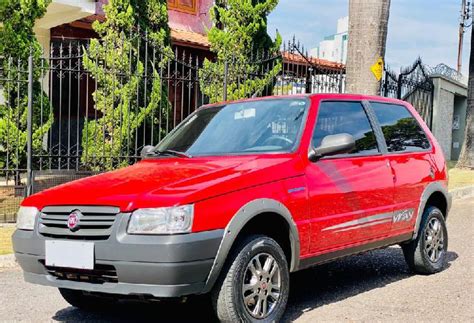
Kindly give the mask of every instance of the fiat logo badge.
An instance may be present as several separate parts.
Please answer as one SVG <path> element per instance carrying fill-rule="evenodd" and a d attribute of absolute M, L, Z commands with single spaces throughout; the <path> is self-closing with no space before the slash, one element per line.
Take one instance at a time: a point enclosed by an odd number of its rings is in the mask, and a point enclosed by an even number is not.
<path fill-rule="evenodd" d="M 75 211 L 74 211 L 68 216 L 67 223 L 68 228 L 72 231 L 74 231 L 78 229 L 79 225 L 79 220 L 81 213 L 77 210 Z"/>

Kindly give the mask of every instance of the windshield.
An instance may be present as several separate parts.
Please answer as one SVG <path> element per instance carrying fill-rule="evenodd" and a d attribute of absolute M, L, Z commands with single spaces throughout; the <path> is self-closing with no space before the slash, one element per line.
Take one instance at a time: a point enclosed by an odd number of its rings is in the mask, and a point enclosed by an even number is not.
<path fill-rule="evenodd" d="M 214 106 L 199 110 L 186 119 L 174 130 L 156 147 L 156 151 L 170 151 L 182 152 L 192 156 L 232 154 L 259 152 L 288 152 L 293 150 L 297 143 L 308 104 L 308 99 L 277 99 L 241 102 L 228 104 L 223 106 Z"/>

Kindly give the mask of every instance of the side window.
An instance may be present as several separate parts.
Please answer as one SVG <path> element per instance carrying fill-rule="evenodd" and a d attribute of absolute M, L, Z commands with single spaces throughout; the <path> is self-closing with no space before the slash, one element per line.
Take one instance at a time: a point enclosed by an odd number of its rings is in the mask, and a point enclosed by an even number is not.
<path fill-rule="evenodd" d="M 356 148 L 348 154 L 374 154 L 379 152 L 375 135 L 364 109 L 361 103 L 357 102 L 330 101 L 321 103 L 319 109 L 316 126 L 313 135 L 313 143 L 314 147 L 318 147 L 321 143 L 323 138 L 328 135 L 343 133 L 347 133 L 353 136 L 356 142 Z"/>
<path fill-rule="evenodd" d="M 413 151 L 417 151 L 429 148 L 430 144 L 424 132 L 416 120 L 406 107 L 399 105 L 383 103 L 371 102 L 372 107 L 381 126 L 389 152 Z"/>

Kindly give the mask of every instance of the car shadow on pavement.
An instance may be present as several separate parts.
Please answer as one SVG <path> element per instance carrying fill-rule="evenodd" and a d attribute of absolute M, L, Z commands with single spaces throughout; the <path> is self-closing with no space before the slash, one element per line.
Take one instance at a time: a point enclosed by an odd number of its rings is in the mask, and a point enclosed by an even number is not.
<path fill-rule="evenodd" d="M 294 321 L 304 313 L 325 305 L 340 301 L 373 289 L 381 288 L 398 281 L 409 278 L 414 275 L 409 269 L 405 261 L 401 248 L 395 246 L 389 248 L 371 251 L 360 255 L 356 255 L 344 258 L 293 274 L 291 281 L 291 289 L 289 301 L 286 313 L 282 321 Z M 458 257 L 457 253 L 448 250 L 447 257 L 447 270 Z"/>
<path fill-rule="evenodd" d="M 61 322 L 158 322 L 218 322 L 213 312 L 211 304 L 208 298 L 204 297 L 194 297 L 183 303 L 176 301 L 168 301 L 148 303 L 130 302 L 122 302 L 110 309 L 106 309 L 99 312 L 92 312 L 78 309 L 71 306 L 58 311 L 52 319 Z"/>
<path fill-rule="evenodd" d="M 359 256 L 351 256 L 296 273 L 291 275 L 291 291 L 287 310 L 282 321 L 294 321 L 306 312 L 328 304 L 340 301 L 370 290 L 383 287 L 390 284 L 413 276 L 406 264 L 401 250 L 398 246 L 372 251 Z M 63 322 L 120 322 L 137 321 L 144 322 L 149 321 L 172 322 L 217 322 L 208 297 L 195 297 L 190 299 L 185 303 L 168 301 L 152 303 L 139 303 L 125 302 L 110 310 L 106 310 L 99 312 L 89 312 L 70 307 L 59 310 L 52 319 Z M 456 252 L 448 251 L 448 266 L 459 257 Z"/>

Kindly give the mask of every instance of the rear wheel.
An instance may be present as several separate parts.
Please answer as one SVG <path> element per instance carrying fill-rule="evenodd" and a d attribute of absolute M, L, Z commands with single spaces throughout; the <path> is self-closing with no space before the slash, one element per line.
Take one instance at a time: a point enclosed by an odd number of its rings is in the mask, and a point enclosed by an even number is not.
<path fill-rule="evenodd" d="M 222 272 L 220 277 L 212 293 L 213 305 L 220 321 L 227 322 L 274 322 L 279 320 L 285 311 L 289 292 L 289 274 L 288 265 L 283 251 L 276 241 L 268 237 L 259 235 L 252 235 L 241 241 L 235 248 Z"/>
<path fill-rule="evenodd" d="M 440 271 L 446 266 L 446 257 L 448 242 L 448 236 L 446 224 L 442 212 L 436 207 L 430 206 L 424 211 L 422 220 L 417 238 L 409 243 L 402 246 L 405 258 L 411 270 L 416 273 L 425 274 L 432 274 Z"/>
<path fill-rule="evenodd" d="M 69 289 L 59 288 L 60 293 L 65 300 L 71 305 L 81 309 L 94 311 L 97 310 L 102 310 L 110 308 L 116 303 L 115 299 L 111 297 L 101 296 L 96 295 L 86 294 L 82 291 Z"/>

